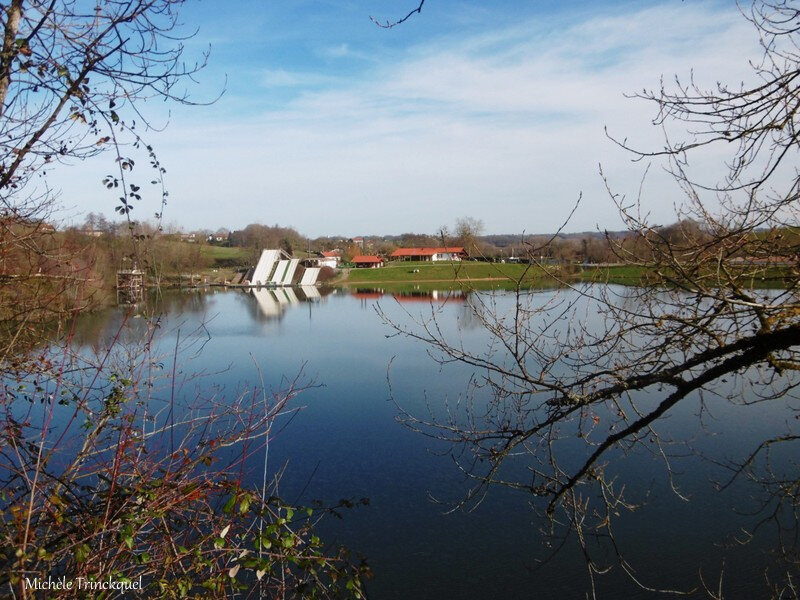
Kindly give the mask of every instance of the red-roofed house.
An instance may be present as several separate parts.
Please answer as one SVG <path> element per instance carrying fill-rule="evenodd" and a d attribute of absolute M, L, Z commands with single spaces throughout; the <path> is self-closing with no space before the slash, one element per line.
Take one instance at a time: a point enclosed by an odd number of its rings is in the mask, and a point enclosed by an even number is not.
<path fill-rule="evenodd" d="M 356 268 L 378 268 L 384 266 L 384 260 L 378 256 L 372 255 L 361 255 L 353 257 L 352 262 L 355 264 Z"/>
<path fill-rule="evenodd" d="M 417 261 L 458 261 L 467 258 L 468 256 L 463 247 L 432 247 L 428 248 L 400 248 L 395 251 L 389 256 L 394 259 Z"/>
<path fill-rule="evenodd" d="M 333 268 L 337 268 L 340 260 L 341 259 L 339 251 L 333 250 L 335 251 L 326 251 L 320 252 L 321 257 L 318 261 L 318 265 L 321 267 L 326 266 Z"/>

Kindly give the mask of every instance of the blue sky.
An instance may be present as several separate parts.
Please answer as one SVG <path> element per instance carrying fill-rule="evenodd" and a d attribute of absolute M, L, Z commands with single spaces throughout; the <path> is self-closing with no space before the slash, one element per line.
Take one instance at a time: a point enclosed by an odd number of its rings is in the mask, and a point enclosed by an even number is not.
<path fill-rule="evenodd" d="M 189 92 L 199 102 L 225 90 L 220 100 L 208 106 L 166 106 L 158 101 L 143 110 L 168 128 L 147 135 L 166 168 L 170 199 L 164 219 L 185 229 L 226 227 L 234 230 L 252 222 L 293 226 L 308 236 L 433 232 L 465 215 L 483 220 L 486 233 L 541 233 L 558 228 L 581 193 L 582 203 L 566 230 L 620 229 L 621 222 L 599 176 L 600 163 L 617 194 L 637 195 L 644 169 L 605 137 L 604 128 L 645 148 L 659 148 L 663 133 L 650 125 L 655 107 L 624 95 L 659 85 L 659 77 L 689 76 L 711 87 L 717 81 L 737 82 L 750 77 L 746 59 L 758 57 L 757 39 L 732 2 L 539 2 L 427 0 L 422 13 L 394 30 L 379 29 L 368 18 L 396 19 L 415 6 L 413 2 L 364 1 L 188 2 L 181 15 L 186 29 L 199 31 L 186 45 L 188 59 L 210 47 L 209 65 Z M 93 211 L 112 216 L 114 199 L 99 183 L 109 169 L 109 158 L 100 158 L 53 173 L 51 182 L 62 188 L 62 219 L 80 221 L 82 213 Z M 642 206 L 655 222 L 672 222 L 681 194 L 655 163 L 643 185 Z M 133 215 L 145 219 L 158 209 L 157 199 L 145 197 Z M 713 173 L 722 157 L 711 153 L 696 165 L 703 173 Z"/>

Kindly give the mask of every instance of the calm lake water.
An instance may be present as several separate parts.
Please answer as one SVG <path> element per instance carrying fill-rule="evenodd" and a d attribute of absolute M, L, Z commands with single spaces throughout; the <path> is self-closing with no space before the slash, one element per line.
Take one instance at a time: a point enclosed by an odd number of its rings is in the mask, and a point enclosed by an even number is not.
<path fill-rule="evenodd" d="M 289 502 L 309 503 L 316 498 L 331 504 L 342 498 L 369 498 L 369 505 L 344 512 L 343 520 L 326 519 L 320 533 L 330 542 L 345 544 L 369 562 L 376 575 L 366 586 L 372 598 L 582 598 L 589 587 L 585 564 L 572 539 L 544 566 L 537 561 L 549 555 L 540 529 L 547 524 L 536 517 L 525 494 L 496 488 L 474 511 L 445 512 L 462 497 L 468 485 L 443 445 L 401 426 L 389 391 L 404 409 L 424 417 L 428 401 L 437 411 L 445 398 L 454 400 L 462 393 L 473 370 L 458 364 L 440 368 L 416 341 L 394 336 L 374 311 L 377 303 L 398 322 L 436 310 L 445 335 L 459 336 L 467 346 L 480 347 L 486 338 L 461 297 L 399 296 L 368 293 L 267 292 L 221 291 L 211 292 L 175 292 L 149 304 L 164 315 L 157 342 L 167 357 L 178 339 L 196 342 L 179 356 L 180 394 L 235 394 L 263 378 L 267 387 L 278 390 L 299 373 L 319 385 L 300 394 L 294 405 L 303 407 L 272 440 L 269 451 L 270 471 L 285 467 L 280 493 Z M 662 464 L 655 457 L 636 454 L 619 458 L 613 467 L 634 498 L 649 495 L 649 505 L 620 519 L 617 532 L 642 583 L 688 589 L 698 586 L 698 572 L 716 585 L 724 555 L 726 598 L 765 596 L 763 569 L 771 563 L 759 547 L 760 539 L 744 547 L 722 548 L 717 544 L 750 520 L 735 511 L 752 507 L 748 489 L 735 487 L 722 495 L 712 493 L 709 479 L 720 474 L 713 465 L 690 458 L 675 459 L 679 482 L 690 503 L 670 493 Z M 723 403 L 706 424 L 709 436 L 698 427 L 697 403 L 688 402 L 670 415 L 665 427 L 725 455 L 739 444 L 765 434 L 783 417 L 764 406 L 732 410 Z M 123 319 L 122 308 L 80 318 L 75 337 L 87 352 L 110 341 Z M 617 571 L 599 579 L 599 598 L 649 597 Z M 497 293 L 498 307 L 508 307 L 514 298 Z M 252 483 L 260 482 L 260 467 L 254 466 Z M 143 319 L 132 319 L 133 328 L 141 327 Z M 188 378 L 189 373 L 204 373 L 201 379 Z"/>

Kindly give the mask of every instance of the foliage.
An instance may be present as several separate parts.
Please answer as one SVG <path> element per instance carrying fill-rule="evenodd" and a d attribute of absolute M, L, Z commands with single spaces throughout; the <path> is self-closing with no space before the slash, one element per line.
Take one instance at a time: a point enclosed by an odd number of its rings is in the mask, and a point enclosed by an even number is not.
<path fill-rule="evenodd" d="M 92 358 L 67 346 L 40 355 L 33 367 L 6 377 L 0 397 L 5 417 L 0 426 L 2 477 L 0 500 L 0 585 L 12 587 L 20 598 L 38 596 L 28 584 L 63 577 L 79 586 L 79 580 L 143 585 L 149 598 L 222 597 L 253 588 L 274 597 L 362 597 L 361 577 L 370 573 L 366 565 L 351 568 L 346 550 L 326 547 L 314 532 L 314 524 L 330 509 L 287 506 L 275 494 L 277 483 L 250 490 L 242 482 L 255 457 L 264 457 L 273 426 L 303 387 L 298 381 L 273 396 L 258 390 L 245 390 L 236 398 L 193 398 L 185 402 L 175 395 L 175 372 L 163 373 L 164 365 L 178 363 L 151 353 L 154 326 L 143 332 L 152 339 L 143 350 L 137 343 L 127 348 L 120 340 L 131 331 L 124 322 L 106 351 Z M 187 336 L 181 345 L 184 352 L 199 342 L 196 336 Z M 74 590 L 51 591 L 47 597 L 74 597 Z"/>
<path fill-rule="evenodd" d="M 0 219 L 0 363 L 11 358 L 40 341 L 40 328 L 55 321 L 70 311 L 92 308 L 105 301 L 108 295 L 104 277 L 107 256 L 92 245 L 86 245 L 81 240 L 57 234 L 42 222 L 20 222 L 17 218 Z"/>
<path fill-rule="evenodd" d="M 293 248 L 301 249 L 306 247 L 306 240 L 294 229 L 290 227 L 282 227 L 278 225 L 270 226 L 259 224 L 249 224 L 244 229 L 235 231 L 230 234 L 231 245 L 255 250 L 253 264 L 257 262 L 260 255 L 260 251 L 266 248 L 282 248 L 289 251 Z"/>

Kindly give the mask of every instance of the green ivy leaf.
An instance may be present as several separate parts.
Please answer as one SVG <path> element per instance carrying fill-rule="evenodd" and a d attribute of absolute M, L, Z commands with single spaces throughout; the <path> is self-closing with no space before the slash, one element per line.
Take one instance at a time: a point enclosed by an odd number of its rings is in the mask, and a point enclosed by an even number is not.
<path fill-rule="evenodd" d="M 86 561 L 90 552 L 90 547 L 86 544 L 81 544 L 76 548 L 75 553 L 76 559 L 78 563 L 82 563 Z"/>

